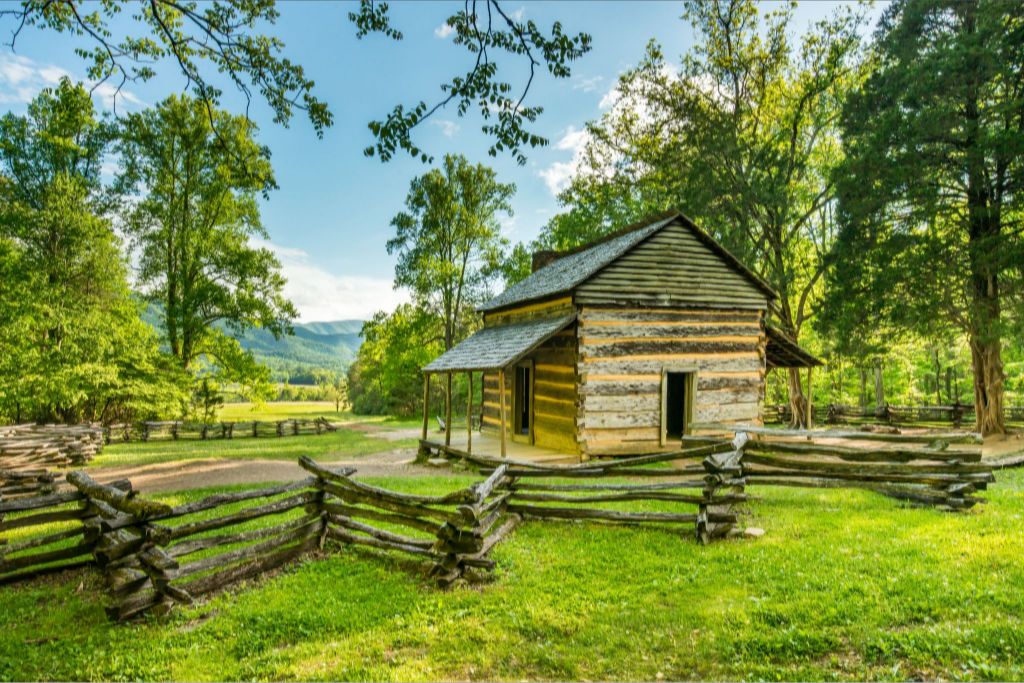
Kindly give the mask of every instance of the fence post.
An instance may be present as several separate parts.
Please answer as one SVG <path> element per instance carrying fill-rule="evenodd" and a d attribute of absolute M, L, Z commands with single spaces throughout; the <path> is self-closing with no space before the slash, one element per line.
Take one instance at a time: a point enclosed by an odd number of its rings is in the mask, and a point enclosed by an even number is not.
<path fill-rule="evenodd" d="M 744 489 L 744 482 L 742 478 L 742 464 L 743 450 L 749 438 L 748 433 L 739 431 L 732 442 L 733 451 L 715 454 L 705 458 L 702 464 L 708 473 L 703 490 L 703 499 L 699 505 L 695 531 L 698 541 L 706 545 L 714 539 L 728 535 L 735 526 L 736 516 L 730 503 L 719 503 L 715 501 L 716 494 L 724 487 L 735 493 L 742 493 Z"/>

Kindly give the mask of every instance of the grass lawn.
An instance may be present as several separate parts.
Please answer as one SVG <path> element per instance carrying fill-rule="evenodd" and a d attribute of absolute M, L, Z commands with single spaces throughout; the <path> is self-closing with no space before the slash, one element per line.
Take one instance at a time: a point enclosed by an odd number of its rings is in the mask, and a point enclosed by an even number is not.
<path fill-rule="evenodd" d="M 164 617 L 127 625 L 107 623 L 97 574 L 85 570 L 0 589 L 0 679 L 528 679 L 896 679 L 1021 679 L 1024 675 L 1024 526 L 1024 471 L 1001 472 L 987 505 L 965 515 L 909 508 L 867 492 L 760 489 L 748 523 L 768 530 L 762 539 L 721 542 L 705 548 L 671 530 L 529 522 L 493 552 L 500 568 L 493 583 L 438 592 L 400 558 L 344 548 Z M 372 482 L 409 491 L 442 493 L 472 481 L 454 476 Z M 199 493 L 160 496 L 173 502 Z"/>
<path fill-rule="evenodd" d="M 319 461 L 328 462 L 401 448 L 415 447 L 419 441 L 414 438 L 391 440 L 375 436 L 370 433 L 340 426 L 337 431 L 316 435 L 306 435 L 279 437 L 243 438 L 203 441 L 196 440 L 113 443 L 105 446 L 102 452 L 89 464 L 90 468 L 156 464 L 162 462 L 209 458 L 244 459 L 269 459 L 295 461 L 301 455 L 307 455 Z"/>
<path fill-rule="evenodd" d="M 269 402 L 258 405 L 247 403 L 227 403 L 220 410 L 218 419 L 224 421 L 243 421 L 260 420 L 273 421 L 287 419 L 310 419 L 322 416 L 333 422 L 354 422 L 379 425 L 391 428 L 416 427 L 421 424 L 420 418 L 398 418 L 387 416 L 365 416 L 355 415 L 349 411 L 335 412 L 335 403 L 326 401 L 310 401 L 296 402 Z"/>

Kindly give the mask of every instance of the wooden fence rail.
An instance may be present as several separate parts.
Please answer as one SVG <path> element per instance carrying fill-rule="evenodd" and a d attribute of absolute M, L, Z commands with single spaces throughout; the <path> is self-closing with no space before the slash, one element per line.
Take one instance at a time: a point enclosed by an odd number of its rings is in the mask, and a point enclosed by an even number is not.
<path fill-rule="evenodd" d="M 105 438 L 107 443 L 118 441 L 201 440 L 296 436 L 306 434 L 319 434 L 336 431 L 336 427 L 323 417 L 311 419 L 290 419 L 274 421 L 229 421 L 214 423 L 193 423 L 178 421 L 147 421 L 136 423 L 113 424 L 105 427 Z"/>
<path fill-rule="evenodd" d="M 16 471 L 51 468 L 62 468 L 86 465 L 102 448 L 104 440 L 103 429 L 98 425 L 47 425 L 26 424 L 0 427 L 0 468 Z"/>
<path fill-rule="evenodd" d="M 740 461 L 740 475 L 748 485 L 763 485 L 820 488 L 854 487 L 871 490 L 890 497 L 919 504 L 960 511 L 972 507 L 983 499 L 975 495 L 995 480 L 992 465 L 981 462 L 980 435 L 966 432 L 902 434 L 831 430 L 792 430 L 742 425 L 737 426 L 721 425 L 719 429 L 751 435 Z"/>
<path fill-rule="evenodd" d="M 887 404 L 880 407 L 836 404 L 814 405 L 814 421 L 818 424 L 870 424 L 874 423 L 911 425 L 916 424 L 947 424 L 956 428 L 973 423 L 975 416 L 974 406 L 968 404 L 946 405 L 926 405 L 916 406 Z M 788 404 L 765 406 L 765 422 L 774 424 L 789 423 L 792 414 Z M 1004 416 L 1007 424 L 1024 424 L 1024 406 L 1009 406 L 1004 408 Z"/>

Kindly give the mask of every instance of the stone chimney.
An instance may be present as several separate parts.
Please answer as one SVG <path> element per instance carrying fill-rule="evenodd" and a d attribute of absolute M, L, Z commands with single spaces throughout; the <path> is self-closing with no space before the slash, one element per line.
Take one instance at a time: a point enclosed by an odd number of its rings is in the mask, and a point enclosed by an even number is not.
<path fill-rule="evenodd" d="M 559 253 L 552 250 L 543 250 L 532 253 L 532 268 L 531 272 L 535 272 L 553 262 L 559 258 Z"/>

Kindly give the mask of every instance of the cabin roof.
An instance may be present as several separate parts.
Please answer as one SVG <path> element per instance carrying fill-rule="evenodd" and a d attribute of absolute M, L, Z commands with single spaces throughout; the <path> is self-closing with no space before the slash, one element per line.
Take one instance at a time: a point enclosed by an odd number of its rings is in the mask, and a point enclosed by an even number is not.
<path fill-rule="evenodd" d="M 797 342 L 783 332 L 771 326 L 765 325 L 767 339 L 766 348 L 766 364 L 768 368 L 805 368 L 823 365 L 823 362 L 799 346 Z"/>
<path fill-rule="evenodd" d="M 424 367 L 424 372 L 446 372 L 502 369 L 515 363 L 549 338 L 565 328 L 575 320 L 575 314 L 565 316 L 527 321 L 481 329 Z"/>
<path fill-rule="evenodd" d="M 681 224 L 694 232 L 695 236 L 731 267 L 766 294 L 769 300 L 777 298 L 777 294 L 766 282 L 751 271 L 714 239 L 695 225 L 691 219 L 676 211 L 655 216 L 606 236 L 602 239 L 561 254 L 551 263 L 539 269 L 526 278 L 479 307 L 478 311 L 491 311 L 569 292 L 591 278 L 608 265 L 654 234 L 671 224 Z"/>

